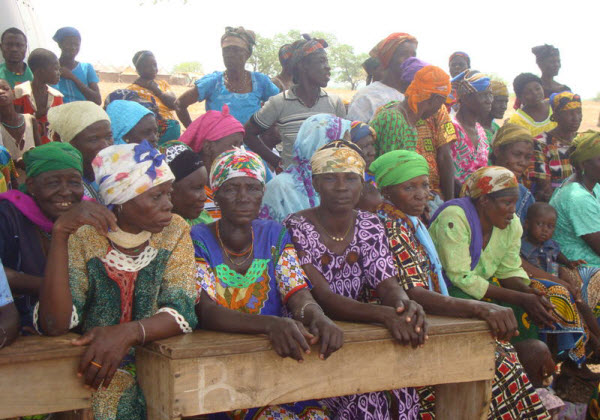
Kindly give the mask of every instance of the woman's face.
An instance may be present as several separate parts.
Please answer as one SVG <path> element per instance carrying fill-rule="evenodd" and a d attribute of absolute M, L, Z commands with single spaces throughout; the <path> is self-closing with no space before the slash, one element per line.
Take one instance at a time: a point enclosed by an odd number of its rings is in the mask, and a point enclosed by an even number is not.
<path fill-rule="evenodd" d="M 392 204 L 404 213 L 410 216 L 419 216 L 423 214 L 430 195 L 430 187 L 428 175 L 421 175 L 402 183 L 386 187 L 384 187 L 384 194 Z"/>
<path fill-rule="evenodd" d="M 543 75 L 554 77 L 558 75 L 561 65 L 560 55 L 553 55 L 546 58 L 540 62 L 538 66 L 540 69 Z"/>
<path fill-rule="evenodd" d="M 526 142 L 522 141 L 522 142 L 513 143 L 500 148 L 495 154 L 496 154 L 495 164 L 506 168 L 513 172 L 517 178 L 521 178 L 527 169 L 531 164 L 534 149 L 532 142 Z"/>
<path fill-rule="evenodd" d="M 241 68 L 243 69 L 246 63 L 250 56 L 249 52 L 245 49 L 238 46 L 233 45 L 222 48 L 222 55 L 224 64 L 227 69 L 237 69 Z"/>
<path fill-rule="evenodd" d="M 240 131 L 239 133 L 234 133 L 215 141 L 206 141 L 200 153 L 201 157 L 207 168 L 211 168 L 212 164 L 217 157 L 224 152 L 232 149 L 235 147 L 240 147 L 243 143 L 243 135 Z"/>
<path fill-rule="evenodd" d="M 42 211 L 49 219 L 53 221 L 66 212 L 75 204 L 81 202 L 84 192 L 81 173 L 75 169 L 65 169 L 61 170 L 49 171 L 32 178 L 28 178 L 26 181 L 28 192 L 35 200 Z"/>
<path fill-rule="evenodd" d="M 355 173 L 346 172 L 342 173 L 330 173 L 315 175 L 313 177 L 313 184 L 316 191 L 320 194 L 321 202 L 320 206 L 328 209 L 333 212 L 345 212 L 355 208 L 360 199 L 363 187 L 364 181 L 362 177 Z"/>
<path fill-rule="evenodd" d="M 91 163 L 98 153 L 100 151 L 113 144 L 113 139 L 110 121 L 102 120 L 104 121 L 97 121 L 86 128 L 81 132 L 71 141 L 71 145 L 78 149 L 82 154 L 83 160 L 84 172 L 89 172 L 84 169 L 91 169 Z"/>
<path fill-rule="evenodd" d="M 397 47 L 389 63 L 388 67 L 396 76 L 400 77 L 402 74 L 401 64 L 408 58 L 416 56 L 417 43 L 413 42 L 404 42 Z M 381 70 L 385 73 L 385 68 Z"/>
<path fill-rule="evenodd" d="M 600 156 L 597 156 L 582 163 L 582 167 L 585 174 L 588 178 L 596 182 L 596 183 L 600 182 Z"/>
<path fill-rule="evenodd" d="M 171 201 L 173 205 L 172 212 L 177 214 L 186 219 L 192 220 L 197 218 L 204 209 L 204 204 L 207 198 L 205 188 L 208 182 L 208 176 L 206 168 L 202 166 L 184 178 L 173 183 L 173 190 L 171 196 Z"/>
<path fill-rule="evenodd" d="M 535 105 L 544 100 L 544 93 L 542 85 L 536 81 L 531 81 L 525 85 L 521 94 L 519 98 L 523 104 L 527 106 Z"/>
<path fill-rule="evenodd" d="M 509 97 L 505 96 L 494 96 L 490 113 L 490 116 L 494 119 L 503 119 L 508 106 Z"/>
<path fill-rule="evenodd" d="M 173 206 L 170 199 L 172 190 L 172 181 L 168 181 L 152 188 L 138 196 L 121 205 L 121 209 L 117 211 L 117 219 L 120 226 L 133 227 L 142 231 L 147 231 L 153 233 L 159 233 L 170 224 L 172 217 L 172 210 Z"/>
<path fill-rule="evenodd" d="M 0 107 L 6 106 L 13 105 L 14 98 L 14 94 L 10 86 L 6 80 L 2 79 L 0 79 Z"/>
<path fill-rule="evenodd" d="M 446 100 L 446 97 L 440 95 L 434 94 L 429 98 L 419 103 L 418 108 L 421 113 L 420 118 L 424 120 L 429 118 L 436 114 L 439 110 Z"/>
<path fill-rule="evenodd" d="M 155 149 L 158 145 L 158 127 L 155 116 L 152 114 L 147 114 L 122 138 L 128 143 L 140 143 L 144 140 L 148 141 Z"/>
<path fill-rule="evenodd" d="M 483 196 L 480 199 L 483 209 L 483 216 L 488 220 L 491 225 L 500 229 L 504 229 L 508 227 L 514 217 L 516 210 L 516 205 L 519 197 L 518 188 L 514 188 L 514 192 L 497 198 L 493 198 L 488 195 Z"/>
<path fill-rule="evenodd" d="M 67 36 L 60 42 L 59 47 L 61 50 L 63 56 L 69 58 L 75 58 L 80 51 L 81 41 L 80 37 L 74 36 Z"/>
<path fill-rule="evenodd" d="M 579 128 L 582 121 L 582 108 L 575 109 L 563 110 L 553 115 L 554 120 L 556 121 L 561 130 L 563 130 L 566 132 L 578 132 Z"/>
<path fill-rule="evenodd" d="M 368 168 L 375 158 L 376 152 L 374 144 L 375 144 L 375 138 L 370 134 L 362 138 L 357 141 L 356 144 L 361 150 L 367 167 Z"/>
<path fill-rule="evenodd" d="M 449 69 L 451 77 L 453 78 L 469 68 L 469 65 L 466 58 L 461 56 L 456 56 L 450 61 L 449 65 Z"/>
<path fill-rule="evenodd" d="M 327 86 L 330 80 L 331 74 L 331 69 L 328 60 L 327 54 L 323 48 L 310 54 L 302 59 L 300 64 L 308 82 L 323 88 Z"/>
<path fill-rule="evenodd" d="M 244 225 L 249 224 L 258 217 L 264 193 L 264 186 L 261 182 L 254 178 L 248 177 L 237 177 L 226 181 L 218 190 L 215 195 L 215 200 L 221 209 L 222 217 L 235 225 Z"/>
<path fill-rule="evenodd" d="M 143 59 L 139 62 L 136 68 L 137 73 L 138 72 L 139 76 L 143 78 L 143 79 L 152 80 L 155 78 L 158 72 L 158 67 L 156 59 L 154 55 L 150 54 L 146 54 Z"/>
<path fill-rule="evenodd" d="M 491 113 L 493 99 L 493 95 L 489 89 L 484 91 L 478 92 L 470 93 L 466 95 L 460 99 L 461 102 L 468 110 L 476 115 L 483 117 L 487 117 Z"/>

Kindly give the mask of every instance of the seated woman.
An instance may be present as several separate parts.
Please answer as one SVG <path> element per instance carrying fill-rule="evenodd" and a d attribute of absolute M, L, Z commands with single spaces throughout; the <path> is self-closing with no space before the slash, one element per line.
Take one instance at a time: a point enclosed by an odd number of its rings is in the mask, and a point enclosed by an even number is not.
<path fill-rule="evenodd" d="M 442 268 L 436 249 L 424 225 L 419 218 L 424 212 L 429 194 L 428 172 L 429 168 L 426 160 L 417 153 L 408 151 L 392 151 L 378 158 L 370 167 L 386 199 L 377 212 L 384 225 L 399 274 L 400 283 L 410 298 L 421 304 L 427 313 L 446 316 L 479 318 L 488 322 L 494 338 L 502 341 L 510 339 L 517 332 L 517 322 L 511 309 L 485 302 L 449 297 L 443 277 Z M 512 419 L 547 419 L 547 415 L 519 362 L 514 349 L 510 344 L 498 342 L 496 350 L 496 364 L 495 377 L 492 386 L 492 397 L 488 419 L 493 420 L 507 416 Z M 425 413 L 432 414 L 434 397 L 431 387 L 420 389 L 422 418 L 428 418 Z"/>
<path fill-rule="evenodd" d="M 568 86 L 558 83 L 554 79 L 558 74 L 561 66 L 560 53 L 559 49 L 550 44 L 545 44 L 531 48 L 531 52 L 536 56 L 536 62 L 542 74 L 541 79 L 545 98 L 549 98 L 552 94 L 571 90 Z"/>
<path fill-rule="evenodd" d="M 171 213 L 172 205 L 169 198 L 174 177 L 162 155 L 147 143 L 110 146 L 100 152 L 94 162 L 94 169 L 103 201 L 112 211 L 96 203 L 86 203 L 63 214 L 54 224 L 47 267 L 40 295 L 39 310 L 39 329 L 49 335 L 61 335 L 78 326 L 84 335 L 73 343 L 88 346 L 80 362 L 79 371 L 87 386 L 93 388 L 92 407 L 95 419 L 146 419 L 144 396 L 135 379 L 134 346 L 192 331 L 197 323 L 194 307 L 195 298 L 193 250 L 188 225 L 182 218 Z"/>
<path fill-rule="evenodd" d="M 114 100 L 106 108 L 106 112 L 110 118 L 113 134 L 114 144 L 119 144 L 140 143 L 144 140 L 148 141 L 152 147 L 157 147 L 159 143 L 158 128 L 157 121 L 154 115 L 149 109 L 138 103 L 133 101 L 119 100 Z"/>
<path fill-rule="evenodd" d="M 27 179 L 26 184 L 26 192 L 12 190 L 0 195 L 0 259 L 4 266 L 10 287 L 13 293 L 15 304 L 20 313 L 22 326 L 28 331 L 32 332 L 33 309 L 41 287 L 54 223 L 59 217 L 82 200 L 83 194 L 82 178 L 83 166 L 81 153 L 69 144 L 53 142 L 32 149 L 24 154 Z"/>
<path fill-rule="evenodd" d="M 187 108 L 197 102 L 206 101 L 205 106 L 206 110 L 220 111 L 225 104 L 229 105 L 232 115 L 244 125 L 256 111 L 260 109 L 262 103 L 266 102 L 271 97 L 280 92 L 277 86 L 264 74 L 257 72 L 250 72 L 245 70 L 245 66 L 252 53 L 252 49 L 255 44 L 255 35 L 253 31 L 247 30 L 242 27 L 227 27 L 224 34 L 221 38 L 221 45 L 224 64 L 226 68 L 225 72 L 217 71 L 207 75 L 194 82 L 196 86 L 183 93 L 177 100 L 176 106 L 178 118 L 187 128 L 192 122 Z"/>
<path fill-rule="evenodd" d="M 522 266 L 520 255 L 522 228 L 519 219 L 514 217 L 519 194 L 518 181 L 512 172 L 503 167 L 492 166 L 479 169 L 468 178 L 461 192 L 462 198 L 446 202 L 433 217 L 429 232 L 438 250 L 450 296 L 481 300 L 485 298 L 512 308 L 519 323 L 519 340 L 530 338 L 543 338 L 548 334 L 556 334 L 559 358 L 569 359 L 580 366 L 585 360 L 585 349 L 586 335 L 574 301 L 564 286 L 545 280 L 531 280 Z"/>
<path fill-rule="evenodd" d="M 320 205 L 288 216 L 284 223 L 289 230 L 303 268 L 313 286 L 312 294 L 328 315 L 337 320 L 383 324 L 400 343 L 416 346 L 424 342 L 427 328 L 422 307 L 409 299 L 399 284 L 398 272 L 394 264 L 383 228 L 376 215 L 354 209 L 359 200 L 364 181 L 365 164 L 358 148 L 350 142 L 338 141 L 326 145 L 314 154 L 311 160 L 314 186 L 322 198 Z M 335 419 L 416 419 L 419 411 L 418 397 L 413 387 L 386 392 L 376 392 L 323 399 Z M 383 305 L 373 305 L 363 302 L 363 294 L 367 287 L 375 289 Z"/>
<path fill-rule="evenodd" d="M 316 114 L 306 119 L 301 126 L 293 148 L 293 163 L 285 170 L 267 184 L 263 200 L 263 204 L 260 214 L 260 218 L 271 219 L 281 223 L 290 214 L 318 205 L 320 199 L 312 184 L 311 159 L 314 153 L 322 146 L 332 141 L 350 137 L 351 122 L 347 120 L 328 114 Z"/>
<path fill-rule="evenodd" d="M 83 158 L 83 184 L 85 196 L 102 203 L 102 199 L 98 191 L 98 186 L 91 163 L 99 151 L 113 144 L 113 140 L 110 119 L 107 113 L 99 106 L 89 101 L 76 101 L 59 107 L 51 108 L 48 114 L 50 129 L 54 134 L 54 140 L 69 143 L 79 151 Z"/>
<path fill-rule="evenodd" d="M 136 92 L 143 100 L 156 104 L 161 117 L 160 121 L 160 135 L 158 139 L 158 144 L 161 145 L 170 140 L 176 140 L 180 137 L 181 127 L 173 112 L 176 108 L 176 96 L 171 90 L 170 86 L 167 81 L 155 79 L 158 72 L 158 68 L 156 59 L 153 53 L 146 50 L 136 52 L 133 58 L 133 63 L 139 76 L 141 76 L 132 84 L 125 89 Z"/>
<path fill-rule="evenodd" d="M 204 224 L 211 223 L 213 220 L 209 213 L 203 208 L 207 197 L 205 189 L 208 184 L 208 177 L 207 170 L 199 155 L 191 150 L 186 144 L 176 141 L 172 141 L 165 144 L 161 151 L 165 156 L 165 160 L 169 166 L 175 177 L 171 194 L 171 201 L 173 205 L 172 212 L 184 218 L 192 228 L 197 224 Z"/>
<path fill-rule="evenodd" d="M 580 96 L 569 92 L 563 92 L 558 94 L 552 94 L 549 101 L 552 109 L 551 120 L 556 121 L 556 127 L 535 137 L 534 142 L 534 164 L 529 173 L 531 188 L 538 200 L 548 202 L 554 190 L 573 174 L 573 168 L 569 159 L 569 152 L 582 120 L 582 106 Z"/>
<path fill-rule="evenodd" d="M 0 260 L 0 331 L 0 350 L 4 347 L 9 345 L 16 339 L 19 334 L 19 329 L 20 321 L 18 312 L 15 306 L 14 301 L 4 268 Z"/>
<path fill-rule="evenodd" d="M 309 345 L 321 338 L 320 356 L 323 360 L 343 345 L 343 333 L 323 313 L 308 291 L 310 286 L 300 265 L 289 235 L 284 227 L 273 221 L 256 220 L 264 190 L 265 168 L 257 155 L 240 147 L 221 154 L 212 166 L 210 181 L 222 212 L 222 218 L 215 223 L 195 226 L 192 230 L 192 239 L 195 247 L 197 266 L 197 283 L 200 291 L 197 312 L 203 328 L 242 333 L 267 334 L 275 351 L 282 357 L 289 357 L 301 361 L 303 352 L 309 352 Z M 234 418 L 254 419 L 259 418 L 320 419 L 327 418 L 319 404 L 313 401 L 244 410 Z M 225 412 L 212 418 L 229 418 Z M 285 309 L 294 319 L 283 317 Z"/>
<path fill-rule="evenodd" d="M 545 98 L 541 79 L 536 75 L 529 73 L 521 73 L 513 80 L 513 88 L 517 99 L 514 106 L 516 110 L 514 114 L 507 120 L 509 122 L 523 126 L 529 129 L 533 138 L 544 132 L 550 131 L 556 127 L 556 123 L 551 120 L 552 110 L 548 102 Z"/>

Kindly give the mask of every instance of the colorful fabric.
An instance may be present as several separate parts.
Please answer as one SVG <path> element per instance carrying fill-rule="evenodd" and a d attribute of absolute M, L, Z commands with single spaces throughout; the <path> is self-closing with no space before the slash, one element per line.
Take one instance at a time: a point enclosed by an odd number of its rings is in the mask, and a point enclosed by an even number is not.
<path fill-rule="evenodd" d="M 14 90 L 15 99 L 14 104 L 17 112 L 24 114 L 30 114 L 35 118 L 40 136 L 41 143 L 44 144 L 53 141 L 49 133 L 48 114 L 51 109 L 62 105 L 64 101 L 63 94 L 51 86 L 47 86 L 47 99 L 46 104 L 37 104 L 32 89 L 32 82 L 28 81 L 16 86 Z M 43 109 L 48 109 L 48 113 L 40 116 L 36 116 L 38 108 Z"/>
<path fill-rule="evenodd" d="M 315 152 L 326 144 L 346 137 L 351 128 L 351 122 L 347 120 L 328 114 L 316 114 L 305 120 L 301 127 L 293 147 L 293 163 L 283 172 L 274 177 L 266 186 L 260 217 L 272 219 L 281 223 L 288 215 L 308 208 L 317 206 L 320 202 L 320 197 L 313 187 L 312 182 L 312 169 L 310 160 Z"/>
<path fill-rule="evenodd" d="M 574 164 L 582 163 L 586 161 L 594 158 L 600 155 L 600 132 L 592 130 L 587 130 L 587 131 L 578 135 L 573 141 L 573 145 L 575 146 L 575 150 L 571 153 L 570 158 Z"/>
<path fill-rule="evenodd" d="M 239 177 L 249 177 L 257 180 L 264 186 L 266 179 L 266 170 L 259 156 L 253 152 L 246 150 L 243 146 L 223 153 L 217 157 L 213 163 L 209 176 L 211 188 L 215 194 L 221 186 L 228 180 Z"/>
<path fill-rule="evenodd" d="M 193 152 L 191 148 L 185 144 L 177 141 L 172 141 L 159 150 L 165 155 L 165 161 L 169 166 L 175 177 L 175 182 L 179 181 L 186 177 L 204 165 L 200 157 L 197 153 Z"/>
<path fill-rule="evenodd" d="M 513 114 L 507 121 L 507 122 L 520 125 L 530 130 L 532 136 L 536 137 L 545 132 L 551 131 L 558 126 L 556 122 L 552 121 L 552 112 L 550 107 L 548 116 L 545 120 L 538 122 L 534 120 L 525 112 L 519 107 Z"/>
<path fill-rule="evenodd" d="M 163 101 L 150 90 L 136 84 L 130 84 L 126 89 L 134 92 L 143 100 L 147 102 L 155 104 L 158 108 L 158 111 L 161 117 L 166 120 L 176 120 L 175 114 L 172 109 L 165 105 Z M 158 79 L 153 80 L 158 86 L 160 90 L 164 93 L 172 93 L 171 87 L 167 81 Z"/>
<path fill-rule="evenodd" d="M 27 176 L 32 178 L 46 172 L 67 169 L 75 169 L 81 174 L 83 171 L 83 161 L 81 153 L 68 143 L 52 142 L 29 150 L 23 156 Z"/>
<path fill-rule="evenodd" d="M 354 121 L 360 121 L 366 123 L 370 122 L 379 108 L 393 101 L 402 102 L 404 99 L 404 95 L 396 89 L 385 84 L 380 81 L 376 81 L 358 90 L 354 96 L 348 108 L 348 113 L 347 118 Z"/>
<path fill-rule="evenodd" d="M 302 34 L 303 40 L 297 41 L 292 44 L 293 51 L 292 56 L 290 60 L 290 66 L 293 68 L 304 58 L 311 54 L 324 49 L 328 47 L 328 43 L 323 39 L 312 38 L 309 34 Z"/>
<path fill-rule="evenodd" d="M 45 215 L 37 204 L 33 197 L 27 194 L 17 190 L 10 190 L 0 195 L 0 202 L 5 200 L 9 202 L 28 220 L 41 230 L 47 233 L 52 233 L 53 222 Z"/>
<path fill-rule="evenodd" d="M 528 129 L 519 125 L 509 123 L 505 123 L 502 127 L 499 128 L 493 140 L 492 147 L 493 152 L 497 152 L 501 148 L 507 145 L 521 142 L 525 142 L 533 144 L 533 139 Z"/>
<path fill-rule="evenodd" d="M 355 121 L 351 123 L 351 140 L 355 143 L 367 136 L 371 135 L 376 140 L 377 134 L 374 129 L 367 124 L 359 121 Z"/>
<path fill-rule="evenodd" d="M 507 85 L 503 82 L 499 80 L 491 80 L 490 83 L 490 89 L 494 97 L 501 96 L 509 97 L 509 93 Z"/>
<path fill-rule="evenodd" d="M 280 63 L 282 67 L 286 67 L 289 63 L 291 58 L 292 58 L 294 50 L 292 46 L 292 44 L 286 44 L 279 48 L 278 56 Z"/>
<path fill-rule="evenodd" d="M 336 141 L 327 144 L 318 150 L 312 157 L 310 161 L 313 175 L 317 175 L 329 173 L 354 173 L 364 177 L 365 169 L 365 162 L 359 151 L 358 147 L 344 141 Z"/>
<path fill-rule="evenodd" d="M 372 57 L 378 58 L 384 68 L 387 68 L 397 48 L 405 42 L 411 42 L 417 44 L 419 43 L 416 38 L 410 34 L 397 32 L 399 33 L 393 33 L 378 43 L 369 53 Z"/>
<path fill-rule="evenodd" d="M 13 303 L 13 298 L 4 268 L 0 260 L 0 308 L 9 304 Z"/>
<path fill-rule="evenodd" d="M 101 150 L 91 163 L 99 186 L 99 192 L 105 205 L 117 205 L 122 204 L 142 194 L 152 188 L 175 178 L 168 165 L 164 160 L 165 156 L 159 153 L 156 149 L 152 148 L 146 140 L 139 144 L 114 145 Z"/>
<path fill-rule="evenodd" d="M 80 101 L 72 103 L 50 108 L 48 114 L 49 129 L 59 135 L 62 142 L 69 143 L 81 132 L 91 125 L 99 121 L 111 121 L 110 117 L 101 107 L 90 101 Z"/>
<path fill-rule="evenodd" d="M 56 89 L 61 92 L 64 98 L 64 103 L 69 103 L 79 101 L 87 101 L 87 99 L 72 80 L 61 77 L 58 84 L 53 86 Z M 75 68 L 71 70 L 74 76 L 78 79 L 85 85 L 89 87 L 93 83 L 99 83 L 99 78 L 92 64 L 82 62 L 78 62 Z"/>
<path fill-rule="evenodd" d="M 153 115 L 152 111 L 137 102 L 122 100 L 114 100 L 106 107 L 106 112 L 110 118 L 111 126 L 115 145 L 123 144 L 127 144 L 124 138 L 146 115 Z"/>
<path fill-rule="evenodd" d="M 564 110 L 564 111 L 574 109 L 581 109 L 582 105 L 581 102 L 581 98 L 579 95 L 571 93 L 569 90 L 564 92 L 556 93 L 551 94 L 549 100 L 553 113 L 556 114 Z"/>
<path fill-rule="evenodd" d="M 410 57 L 403 61 L 400 67 L 400 72 L 401 76 L 400 79 L 407 88 L 412 82 L 414 80 L 415 74 L 423 68 L 430 65 L 430 64 L 416 57 Z"/>
<path fill-rule="evenodd" d="M 549 132 L 545 132 L 534 138 L 534 149 L 533 164 L 528 171 L 530 180 L 533 182 L 532 189 L 537 181 L 550 181 L 552 188 L 556 189 L 568 178 L 573 174 L 573 168 L 569 156 L 571 145 L 569 144 L 564 145 Z"/>
<path fill-rule="evenodd" d="M 466 131 L 454 116 L 452 120 L 457 136 L 457 141 L 451 144 L 452 154 L 456 178 L 459 182 L 463 183 L 468 176 L 475 171 L 480 168 L 487 166 L 488 162 L 490 147 L 487 142 L 485 131 L 479 123 L 476 123 L 476 129 L 478 137 L 476 140 L 470 139 Z"/>
<path fill-rule="evenodd" d="M 471 63 L 469 55 L 467 53 L 459 51 L 455 52 L 449 57 L 449 63 L 451 63 L 455 57 L 463 57 L 467 62 L 467 66 L 470 67 Z"/>
<path fill-rule="evenodd" d="M 12 157 L 7 148 L 1 145 L 0 146 L 0 176 L 4 179 L 3 190 L 1 185 L 0 188 L 0 193 L 6 192 L 10 183 L 13 178 L 17 178 L 18 174 Z"/>
<path fill-rule="evenodd" d="M 429 65 L 416 72 L 414 77 L 411 83 L 408 87 L 405 93 L 409 105 L 413 112 L 418 113 L 418 104 L 428 99 L 433 95 L 439 95 L 445 98 L 450 94 L 451 90 L 450 77 L 440 68 L 435 66 Z"/>
<path fill-rule="evenodd" d="M 216 141 L 235 133 L 245 133 L 243 125 L 234 117 L 229 112 L 229 106 L 223 105 L 222 111 L 208 111 L 193 121 L 180 138 L 179 141 L 188 145 L 196 152 L 200 152 L 203 148 L 205 141 Z"/>
<path fill-rule="evenodd" d="M 80 33 L 76 28 L 72 27 L 63 27 L 59 29 L 58 29 L 54 35 L 52 39 L 57 43 L 59 44 L 67 37 L 76 37 L 80 39 L 81 39 L 81 35 Z"/>
<path fill-rule="evenodd" d="M 370 165 L 369 170 L 376 178 L 376 182 L 379 187 L 384 187 L 392 185 L 400 184 L 407 181 L 422 175 L 429 175 L 429 166 L 425 158 L 415 152 L 403 150 L 396 150 L 387 153 L 379 157 Z"/>
<path fill-rule="evenodd" d="M 518 182 L 513 172 L 503 167 L 497 166 L 490 166 L 481 168 L 471 174 L 466 180 L 460 192 L 460 197 L 469 197 L 473 199 L 477 199 L 481 196 L 511 188 L 518 188 Z"/>
<path fill-rule="evenodd" d="M 499 129 L 501 127 L 494 121 L 493 120 L 489 129 L 484 127 L 484 130 L 486 134 L 486 141 L 488 145 L 490 149 L 492 144 L 493 144 L 493 140 L 494 136 Z"/>
<path fill-rule="evenodd" d="M 486 75 L 473 70 L 467 69 L 455 77 L 451 81 L 452 85 L 456 90 L 459 99 L 469 94 L 488 90 L 490 86 L 490 78 Z"/>
<path fill-rule="evenodd" d="M 246 29 L 241 26 L 239 27 L 225 27 L 225 33 L 221 39 L 221 48 L 224 48 L 228 46 L 237 46 L 241 48 L 245 49 L 251 54 L 255 44 L 256 36 L 254 32 Z"/>
<path fill-rule="evenodd" d="M 0 63 L 0 79 L 6 80 L 13 90 L 15 86 L 25 82 L 33 80 L 33 74 L 27 64 L 23 63 L 25 69 L 23 73 L 15 73 L 11 71 L 7 68 L 6 63 Z"/>
<path fill-rule="evenodd" d="M 399 108 L 401 102 L 391 102 L 380 108 L 371 121 L 370 124 L 377 133 L 377 138 L 375 142 L 376 154 L 377 157 L 391 151 L 400 149 L 412 151 L 416 150 L 418 135 L 416 129 L 408 123 L 403 113 Z"/>

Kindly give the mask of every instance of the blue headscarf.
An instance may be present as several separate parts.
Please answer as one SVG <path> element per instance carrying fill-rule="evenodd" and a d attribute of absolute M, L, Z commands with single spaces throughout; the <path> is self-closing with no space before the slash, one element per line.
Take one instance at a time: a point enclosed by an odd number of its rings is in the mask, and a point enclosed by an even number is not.
<path fill-rule="evenodd" d="M 375 130 L 367 124 L 359 121 L 354 121 L 351 125 L 351 141 L 356 143 L 363 138 L 369 135 L 373 136 L 374 140 L 377 136 Z"/>
<path fill-rule="evenodd" d="M 333 141 L 348 138 L 350 134 L 351 122 L 329 114 L 315 114 L 304 121 L 299 131 L 294 145 L 293 162 L 286 170 L 267 183 L 263 201 L 260 217 L 272 219 L 281 223 L 288 215 L 308 208 L 316 206 L 320 203 L 320 199 L 312 184 L 312 171 L 310 160 L 314 153 L 323 146 Z"/>
<path fill-rule="evenodd" d="M 472 93 L 486 91 L 489 87 L 491 82 L 488 76 L 475 70 L 467 69 L 455 77 L 451 81 L 452 85 L 456 90 L 459 99 L 464 96 Z"/>
<path fill-rule="evenodd" d="M 114 100 L 107 106 L 106 111 L 110 118 L 113 132 L 114 144 L 127 144 L 122 138 L 136 126 L 143 117 L 150 114 L 154 115 L 151 111 L 142 105 L 136 102 L 123 100 Z"/>
<path fill-rule="evenodd" d="M 81 37 L 80 33 L 76 28 L 72 27 L 64 27 L 59 29 L 58 29 L 52 39 L 56 42 L 60 44 L 65 37 L 73 36 L 78 38 L 81 39 Z"/>

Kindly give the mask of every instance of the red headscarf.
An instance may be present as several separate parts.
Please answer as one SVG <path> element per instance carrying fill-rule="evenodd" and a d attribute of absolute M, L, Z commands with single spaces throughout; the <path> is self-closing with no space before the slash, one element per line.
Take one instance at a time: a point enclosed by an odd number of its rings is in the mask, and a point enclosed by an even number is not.
<path fill-rule="evenodd" d="M 407 89 L 405 93 L 409 105 L 413 112 L 418 112 L 418 104 L 430 98 L 433 94 L 437 94 L 441 96 L 446 97 L 450 94 L 451 90 L 450 76 L 437 66 L 429 65 L 424 67 L 416 73 L 414 79 Z"/>
<path fill-rule="evenodd" d="M 417 39 L 412 35 L 405 33 L 393 33 L 386 38 L 378 43 L 370 52 L 371 56 L 379 59 L 385 69 L 387 68 L 397 47 L 406 42 L 413 42 L 418 43 Z"/>
<path fill-rule="evenodd" d="M 215 141 L 232 134 L 239 132 L 243 134 L 245 133 L 243 126 L 237 119 L 230 114 L 228 106 L 224 105 L 221 112 L 217 111 L 208 111 L 204 114 L 195 120 L 190 125 L 181 136 L 179 141 L 188 145 L 196 153 L 202 150 L 205 141 Z"/>

